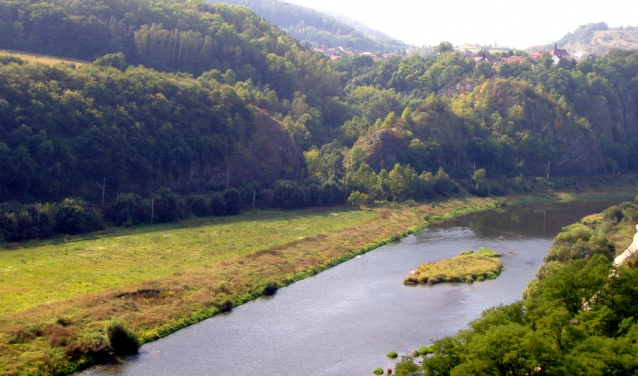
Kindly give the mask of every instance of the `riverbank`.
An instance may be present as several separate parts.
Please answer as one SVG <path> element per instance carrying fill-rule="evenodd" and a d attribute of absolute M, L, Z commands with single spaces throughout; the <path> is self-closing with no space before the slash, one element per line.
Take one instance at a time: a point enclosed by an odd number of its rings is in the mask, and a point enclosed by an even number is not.
<path fill-rule="evenodd" d="M 465 197 L 420 204 L 385 206 L 361 210 L 332 209 L 317 211 L 255 213 L 230 220 L 201 221 L 185 227 L 191 231 L 187 237 L 174 235 L 180 229 L 163 226 L 159 232 L 152 228 L 85 238 L 75 238 L 49 245 L 52 249 L 47 257 L 73 251 L 77 254 L 100 251 L 100 241 L 107 239 L 115 244 L 102 259 L 95 259 L 80 266 L 60 266 L 60 276 L 92 270 L 95 285 L 103 283 L 104 289 L 0 315 L 0 371 L 5 374 L 48 373 L 67 373 L 93 363 L 103 342 L 103 327 L 115 316 L 141 335 L 144 341 L 149 341 L 216 314 L 230 306 L 235 306 L 259 296 L 267 283 L 275 282 L 282 286 L 311 275 L 427 226 L 426 218 L 431 220 L 449 218 L 470 212 L 495 208 L 509 201 L 515 203 L 615 196 L 623 193 L 615 192 L 588 192 L 579 196 L 564 193 L 539 196 L 510 196 L 505 199 Z M 142 267 L 164 271 L 164 275 L 128 285 L 108 286 L 108 280 L 102 271 L 121 262 L 116 256 L 124 251 Z M 315 214 L 332 223 L 341 216 L 346 216 L 358 214 L 351 222 L 343 221 L 339 225 L 298 236 L 298 217 Z M 258 226 L 262 221 L 270 223 L 278 216 L 286 217 L 286 222 L 279 230 L 270 228 L 262 230 L 264 238 L 256 239 L 251 249 L 237 253 L 239 239 L 251 239 L 256 234 L 246 235 L 252 226 Z M 228 241 L 209 255 L 193 249 L 199 244 L 210 242 L 212 233 L 220 229 L 215 226 L 233 226 L 211 238 L 224 238 Z M 153 234 L 151 253 L 131 249 L 132 237 Z M 14 249 L 8 253 L 15 257 L 13 266 L 2 260 L 3 272 L 20 263 L 20 252 L 38 250 L 41 246 Z M 24 294 L 32 289 L 12 283 L 13 279 L 3 275 L 3 286 L 8 290 L 22 288 Z M 179 252 L 168 252 L 178 243 L 189 243 Z M 317 229 L 313 217 L 305 225 L 310 229 Z M 268 239 L 278 239 L 284 234 L 290 235 L 282 241 L 268 243 Z M 249 222 L 248 229 L 237 230 L 244 221 Z M 171 243 L 164 235 L 171 235 L 179 241 Z M 632 198 L 635 192 L 628 190 L 623 197 Z M 23 272 L 32 276 L 38 270 L 30 269 Z M 135 274 L 137 270 L 133 269 L 128 274 Z"/>

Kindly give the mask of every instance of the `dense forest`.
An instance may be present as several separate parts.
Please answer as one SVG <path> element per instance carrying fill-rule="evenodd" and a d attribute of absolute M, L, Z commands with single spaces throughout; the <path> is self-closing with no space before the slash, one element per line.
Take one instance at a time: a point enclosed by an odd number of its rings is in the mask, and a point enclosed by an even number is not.
<path fill-rule="evenodd" d="M 638 313 L 638 271 L 635 267 L 635 258 L 630 262 L 632 267 L 611 265 L 616 250 L 611 242 L 584 223 L 578 223 L 564 229 L 556 238 L 534 280 L 529 283 L 523 300 L 506 306 L 495 307 L 484 312 L 480 318 L 471 322 L 467 330 L 460 331 L 457 335 L 435 341 L 431 347 L 433 354 L 426 356 L 421 367 L 415 365 L 411 357 L 405 357 L 397 366 L 395 374 L 399 376 L 444 375 L 634 375 L 638 368 L 638 325 L 635 318 Z M 622 222 L 635 223 L 637 206 L 631 202 L 606 209 L 603 213 L 602 230 L 608 230 Z"/>
<path fill-rule="evenodd" d="M 212 3 L 223 2 L 248 7 L 260 16 L 283 29 L 303 44 L 313 47 L 323 46 L 328 47 L 335 47 L 340 46 L 353 48 L 360 51 L 373 51 L 377 53 L 392 52 L 398 53 L 404 51 L 407 46 L 402 42 L 377 32 L 366 33 L 335 18 L 312 9 L 277 0 L 227 0 L 223 1 L 215 0 Z"/>
<path fill-rule="evenodd" d="M 617 50 L 577 62 L 566 59 L 555 65 L 550 57 L 496 65 L 464 58 L 443 42 L 431 56 L 396 57 L 376 62 L 369 56 L 346 56 L 334 61 L 307 48 L 245 7 L 219 3 L 137 0 L 76 2 L 68 0 L 0 1 L 1 48 L 43 53 L 94 61 L 88 65 L 61 64 L 47 67 L 8 56 L 0 58 L 0 202 L 16 201 L 1 209 L 14 223 L 23 211 L 35 222 L 35 202 L 60 202 L 69 197 L 112 205 L 120 195 L 134 194 L 147 201 L 162 187 L 186 197 L 203 193 L 208 208 L 217 192 L 234 188 L 240 191 L 243 206 L 294 208 L 385 200 L 425 199 L 466 190 L 477 195 L 502 194 L 512 190 L 524 190 L 524 176 L 638 172 L 638 163 L 632 156 L 638 152 L 638 52 Z M 174 218 L 196 213 L 213 213 L 190 206 Z M 118 224 L 108 207 L 101 207 L 106 219 Z M 146 214 L 150 207 L 135 200 Z"/>

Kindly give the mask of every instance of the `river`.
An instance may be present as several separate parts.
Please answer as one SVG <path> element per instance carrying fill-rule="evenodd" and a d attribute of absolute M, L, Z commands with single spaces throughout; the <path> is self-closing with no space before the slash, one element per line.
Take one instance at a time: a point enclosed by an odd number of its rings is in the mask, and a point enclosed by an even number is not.
<path fill-rule="evenodd" d="M 387 245 L 316 275 L 279 290 L 276 295 L 257 299 L 234 309 L 231 313 L 219 315 L 143 346 L 138 355 L 128 357 L 120 364 L 100 365 L 79 373 L 85 376 L 106 375 L 370 375 L 375 367 L 391 367 L 395 362 L 384 355 L 391 351 L 406 354 L 444 336 L 456 333 L 488 308 L 518 300 L 528 281 L 533 278 L 553 239 L 563 226 L 577 221 L 585 215 L 597 212 L 621 200 L 597 200 L 562 203 L 549 203 L 518 206 L 472 214 L 431 227 L 394 243 Z M 401 283 L 407 272 L 426 262 L 455 256 L 464 250 L 486 247 L 502 254 L 504 270 L 497 279 L 480 283 L 406 286 Z"/>

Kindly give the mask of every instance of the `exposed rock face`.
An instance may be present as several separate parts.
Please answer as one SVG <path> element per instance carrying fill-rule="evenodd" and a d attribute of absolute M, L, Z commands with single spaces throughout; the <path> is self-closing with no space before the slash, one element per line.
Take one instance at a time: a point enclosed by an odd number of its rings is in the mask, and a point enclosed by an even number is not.
<path fill-rule="evenodd" d="M 436 94 L 450 98 L 456 95 L 470 93 L 478 86 L 479 82 L 471 79 L 466 79 L 464 80 L 455 80 L 447 84 L 440 89 Z"/>
<path fill-rule="evenodd" d="M 597 138 L 587 138 L 583 133 L 575 133 L 571 135 L 564 135 L 565 139 L 558 137 L 564 147 L 562 149 L 553 171 L 566 174 L 587 174 L 600 172 L 604 170 L 604 161 L 599 142 Z"/>
<path fill-rule="evenodd" d="M 170 185 L 174 189 L 184 191 L 197 191 L 236 186 L 242 181 L 259 181 L 263 185 L 268 185 L 279 179 L 295 179 L 299 177 L 300 170 L 304 165 L 303 156 L 297 149 L 288 133 L 280 123 L 273 119 L 266 112 L 262 112 L 257 115 L 257 126 L 249 142 L 244 145 L 236 145 L 236 152 L 223 159 L 218 156 L 212 155 L 202 163 L 193 164 L 187 176 L 183 176 Z"/>
<path fill-rule="evenodd" d="M 384 168 L 388 169 L 392 169 L 394 163 L 398 161 L 398 148 L 397 141 L 401 138 L 393 129 L 381 129 L 374 132 L 361 143 L 358 142 L 356 146 L 362 147 L 366 152 L 366 157 L 364 161 L 375 170 L 378 171 Z"/>

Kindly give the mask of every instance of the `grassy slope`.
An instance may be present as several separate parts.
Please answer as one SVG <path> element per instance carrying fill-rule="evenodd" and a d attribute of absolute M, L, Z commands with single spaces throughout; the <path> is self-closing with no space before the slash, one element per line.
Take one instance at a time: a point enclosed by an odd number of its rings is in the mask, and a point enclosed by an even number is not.
<path fill-rule="evenodd" d="M 114 317 L 120 318 L 147 342 L 220 312 L 225 303 L 240 304 L 259 295 L 268 282 L 278 282 L 280 286 L 306 277 L 428 225 L 424 218 L 443 219 L 473 211 L 494 208 L 500 199 L 493 198 L 461 197 L 430 204 L 376 208 L 367 210 L 328 209 L 323 211 L 309 210 L 294 212 L 257 212 L 234 218 L 200 220 L 178 225 L 168 225 L 116 231 L 114 233 L 23 245 L 0 253 L 0 277 L 2 285 L 0 313 L 0 374 L 67 373 L 92 363 L 82 352 L 72 352 L 73 348 L 87 349 L 96 338 L 102 338 L 104 325 Z M 635 195 L 635 181 L 611 191 L 599 188 L 580 192 L 581 197 Z M 568 193 L 549 193 L 533 196 L 507 197 L 509 201 L 526 202 L 575 198 Z"/>
<path fill-rule="evenodd" d="M 50 66 L 63 63 L 64 64 L 73 64 L 77 66 L 87 65 L 92 63 L 87 61 L 72 59 L 61 57 L 45 55 L 38 54 L 34 53 L 17 51 L 7 50 L 0 50 L 0 55 L 6 55 L 13 56 L 32 63 L 39 63 Z"/>

